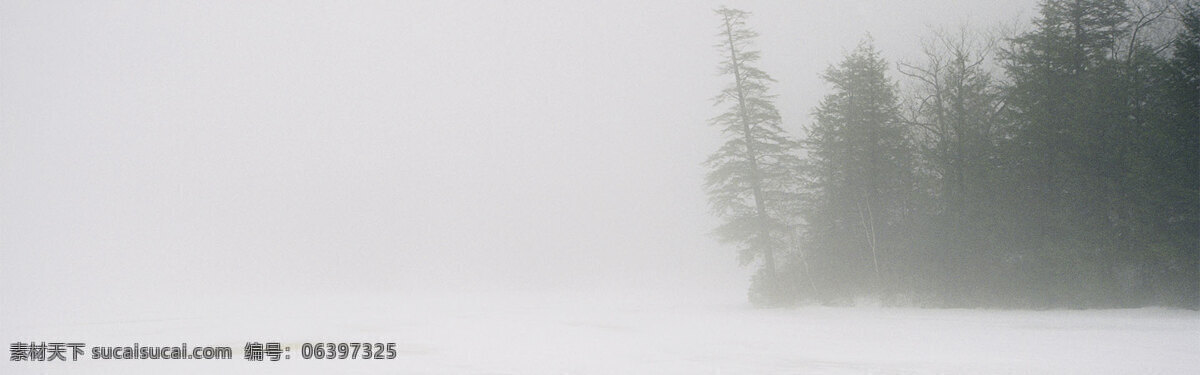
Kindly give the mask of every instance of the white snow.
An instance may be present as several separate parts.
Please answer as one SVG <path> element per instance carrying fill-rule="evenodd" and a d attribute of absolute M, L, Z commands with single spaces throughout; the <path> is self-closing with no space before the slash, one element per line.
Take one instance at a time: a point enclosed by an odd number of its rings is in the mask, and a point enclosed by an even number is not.
<path fill-rule="evenodd" d="M 444 296 L 412 296 L 352 294 L 301 299 L 278 297 L 228 299 L 224 309 L 178 303 L 173 306 L 138 306 L 116 303 L 102 309 L 70 311 L 6 321 L 0 334 L 5 343 L 20 341 L 77 341 L 92 345 L 222 345 L 234 347 L 233 360 L 81 360 L 77 362 L 5 362 L 0 373 L 246 373 L 526 374 L 910 374 L 943 373 L 1024 374 L 1200 374 L 1200 312 L 1157 308 L 1120 310 L 1052 311 L 947 310 L 879 307 L 755 309 L 735 298 L 707 300 L 602 297 L 587 293 L 576 294 L 476 292 Z M 392 360 L 299 360 L 300 342 L 361 342 L 396 342 L 399 356 Z M 241 347 L 248 341 L 275 341 L 291 346 L 292 359 L 279 362 L 247 362 L 241 358 Z"/>

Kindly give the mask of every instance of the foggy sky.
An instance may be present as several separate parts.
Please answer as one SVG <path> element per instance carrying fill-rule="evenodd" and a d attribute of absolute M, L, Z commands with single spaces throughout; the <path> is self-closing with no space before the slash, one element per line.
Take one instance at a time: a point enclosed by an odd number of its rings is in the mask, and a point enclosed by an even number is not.
<path fill-rule="evenodd" d="M 201 284 L 211 287 L 186 298 L 219 298 L 220 290 L 400 290 L 454 288 L 649 288 L 744 290 L 747 271 L 737 268 L 735 250 L 719 245 L 707 234 L 718 222 L 709 216 L 702 184 L 704 158 L 720 144 L 719 132 L 705 122 L 720 111 L 709 103 L 725 81 L 716 75 L 716 1 L 532 2 L 71 2 L 7 1 L 0 3 L 0 280 L 4 315 L 83 295 L 99 298 L 144 297 Z M 889 61 L 917 57 L 919 39 L 931 25 L 989 25 L 1034 12 L 1034 1 L 943 1 L 913 2 L 877 1 L 727 2 L 752 13 L 749 26 L 760 32 L 761 67 L 780 81 L 774 88 L 786 129 L 797 133 L 826 89 L 818 75 L 870 32 Z"/>

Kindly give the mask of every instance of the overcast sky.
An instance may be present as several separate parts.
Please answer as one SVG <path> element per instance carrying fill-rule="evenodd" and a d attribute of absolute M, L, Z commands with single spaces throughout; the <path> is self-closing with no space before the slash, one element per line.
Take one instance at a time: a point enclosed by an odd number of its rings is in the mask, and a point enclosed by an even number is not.
<path fill-rule="evenodd" d="M 719 144 L 718 131 L 705 122 L 720 111 L 709 104 L 725 80 L 716 75 L 716 1 L 520 2 L 384 1 L 330 2 L 254 1 L 130 2 L 4 1 L 0 3 L 0 277 L 5 315 L 66 297 L 125 298 L 210 284 L 187 298 L 219 298 L 220 290 L 309 290 L 465 288 L 625 288 L 636 286 L 744 289 L 746 272 L 737 268 L 734 249 L 719 246 L 707 233 L 717 222 L 708 215 L 700 162 Z M 870 32 L 890 61 L 916 56 L 918 39 L 932 26 L 967 22 L 984 26 L 1026 18 L 1035 11 L 1035 1 L 751 1 L 728 4 L 754 13 L 749 25 L 761 33 L 762 67 L 780 81 L 775 87 L 786 129 L 798 131 L 826 89 L 818 75 Z"/>

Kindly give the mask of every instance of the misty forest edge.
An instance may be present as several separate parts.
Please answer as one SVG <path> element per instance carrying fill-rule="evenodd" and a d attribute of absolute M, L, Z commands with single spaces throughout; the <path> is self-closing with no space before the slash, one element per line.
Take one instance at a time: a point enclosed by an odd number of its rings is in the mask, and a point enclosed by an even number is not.
<path fill-rule="evenodd" d="M 755 65 L 762 54 L 752 45 L 757 34 L 747 23 L 750 13 L 725 7 L 717 8 L 719 72 L 728 82 L 713 102 L 725 111 L 710 120 L 726 142 L 704 162 L 709 169 L 705 184 L 712 212 L 723 220 L 713 233 L 722 242 L 736 246 L 741 264 L 757 266 L 748 295 L 760 307 L 810 303 L 844 306 L 861 297 L 877 298 L 887 305 L 1011 308 L 1089 308 L 1161 305 L 1200 309 L 1200 7 L 1197 3 L 1108 0 L 1046 0 L 1028 31 L 997 37 L 966 27 L 932 32 L 922 45 L 923 60 L 895 64 L 901 81 L 892 81 L 890 65 L 868 38 L 822 76 L 832 89 L 815 109 L 801 139 L 787 135 L 769 89 L 776 81 Z"/>

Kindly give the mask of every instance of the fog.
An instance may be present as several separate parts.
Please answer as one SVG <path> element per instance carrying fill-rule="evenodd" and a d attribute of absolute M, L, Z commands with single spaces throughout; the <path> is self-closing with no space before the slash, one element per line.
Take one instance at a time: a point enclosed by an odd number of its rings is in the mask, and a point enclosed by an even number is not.
<path fill-rule="evenodd" d="M 720 222 L 710 214 L 703 185 L 705 157 L 722 144 L 721 133 L 706 122 L 720 111 L 710 103 L 726 83 L 716 72 L 717 1 L 517 2 L 419 1 L 296 2 L 73 2 L 3 1 L 0 5 L 0 285 L 0 315 L 5 341 L 34 340 L 61 332 L 47 327 L 313 307 L 337 294 L 342 306 L 376 306 L 381 299 L 405 306 L 413 294 L 457 298 L 504 293 L 574 301 L 638 297 L 646 300 L 703 301 L 744 307 L 751 269 L 738 266 L 735 251 L 709 235 Z M 785 130 L 799 135 L 826 89 L 819 75 L 868 35 L 893 60 L 916 58 L 920 39 L 931 28 L 968 22 L 974 25 L 1025 24 L 1036 1 L 933 0 L 921 2 L 868 1 L 734 2 L 727 5 L 752 12 L 764 69 L 779 82 L 773 87 Z M 9 337 L 17 331 L 39 337 Z M 117 342 L 141 339 L 118 335 Z"/>
<path fill-rule="evenodd" d="M 671 14 L 686 6 L 644 10 L 632 3 L 607 9 L 549 4 L 369 3 L 339 5 L 223 2 L 167 5 L 6 3 L 4 42 L 4 179 L 5 281 L 54 278 L 5 295 L 19 301 L 30 295 L 101 292 L 109 288 L 136 295 L 188 287 L 201 279 L 210 289 L 269 284 L 304 289 L 430 289 L 484 286 L 583 288 L 613 282 L 684 285 L 728 272 L 729 257 L 704 236 L 710 226 L 699 187 L 700 161 L 712 142 L 703 124 L 712 66 L 665 58 L 709 57 L 709 9 L 694 9 L 695 20 Z"/>
<path fill-rule="evenodd" d="M 3 280 L 9 309 L 49 296 L 151 294 L 203 284 L 208 289 L 240 289 L 252 285 L 308 289 L 437 289 L 445 287 L 590 288 L 745 288 L 733 255 L 706 235 L 716 223 L 706 212 L 700 163 L 720 140 L 706 122 L 716 111 L 708 105 L 722 83 L 715 73 L 713 2 L 621 2 L 605 4 L 431 2 L 287 3 L 280 2 L 108 3 L 5 2 L 3 12 Z M 921 7 L 880 2 L 744 3 L 759 14 L 767 65 L 790 68 L 776 77 L 787 127 L 798 130 L 821 93 L 818 73 L 869 32 L 884 46 L 908 47 L 927 26 L 958 19 L 979 22 L 1016 17 L 1026 6 L 946 1 Z"/>

